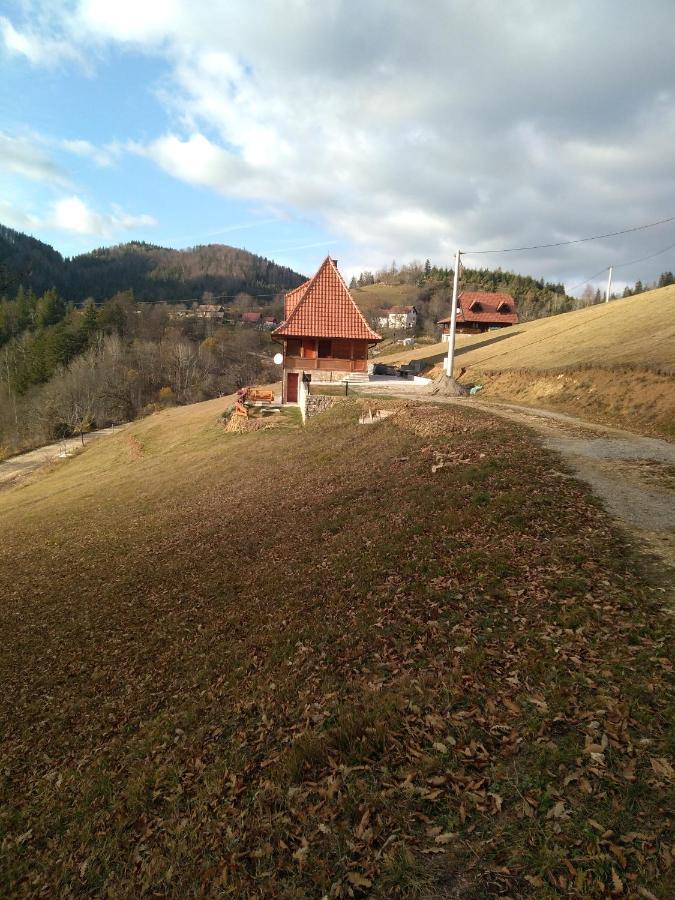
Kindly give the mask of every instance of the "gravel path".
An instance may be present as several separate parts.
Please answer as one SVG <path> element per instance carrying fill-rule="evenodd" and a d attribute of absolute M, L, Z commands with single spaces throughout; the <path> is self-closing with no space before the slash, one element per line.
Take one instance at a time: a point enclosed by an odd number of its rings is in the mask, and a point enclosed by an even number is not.
<path fill-rule="evenodd" d="M 0 462 L 0 489 L 10 486 L 32 473 L 41 467 L 61 458 L 67 457 L 82 448 L 82 442 L 79 436 L 74 438 L 70 438 L 38 448 Z M 92 432 L 84 435 L 84 448 L 88 446 L 91 441 L 118 431 L 125 426 L 121 425 Z"/>
<path fill-rule="evenodd" d="M 530 426 L 543 437 L 546 446 L 558 452 L 577 475 L 589 483 L 611 513 L 669 563 L 675 564 L 675 445 L 655 438 L 641 436 L 617 429 L 588 423 L 570 416 L 508 404 L 496 404 L 481 402 L 480 406 L 507 418 Z"/>
<path fill-rule="evenodd" d="M 594 424 L 566 414 L 508 403 L 499 403 L 475 399 L 438 398 L 411 391 L 399 391 L 397 396 L 413 399 L 470 405 L 532 428 L 543 440 L 544 445 L 557 452 L 578 477 L 587 482 L 609 511 L 631 534 L 642 547 L 655 553 L 665 562 L 675 568 L 675 444 L 602 425 Z M 565 477 L 565 473 L 559 471 L 554 477 Z"/>

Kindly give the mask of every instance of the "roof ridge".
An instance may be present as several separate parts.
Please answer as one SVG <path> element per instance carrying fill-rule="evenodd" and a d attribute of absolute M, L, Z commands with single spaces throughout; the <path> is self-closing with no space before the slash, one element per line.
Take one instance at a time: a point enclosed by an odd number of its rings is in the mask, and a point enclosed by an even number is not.
<path fill-rule="evenodd" d="M 301 297 L 294 307 L 287 320 L 283 323 L 284 327 L 288 326 L 292 321 L 299 309 L 303 306 L 314 283 L 323 269 L 327 261 L 330 260 L 330 256 L 327 256 L 320 266 L 316 273 L 306 283 L 306 289 Z"/>
<path fill-rule="evenodd" d="M 368 323 L 359 307 L 354 300 L 342 276 L 334 262 L 330 256 L 326 257 L 329 260 L 338 276 L 349 298 L 361 319 L 367 329 L 371 331 L 375 334 L 377 334 Z M 377 338 L 380 338 L 379 334 Z"/>
<path fill-rule="evenodd" d="M 319 309 L 324 311 L 320 313 L 319 318 L 337 314 L 345 321 L 350 321 L 351 337 L 376 342 L 382 338 L 372 329 L 350 292 L 332 257 L 328 255 L 323 261 L 314 275 L 307 283 L 302 294 L 284 322 L 272 335 L 281 337 L 297 330 L 301 335 Z M 323 301 L 328 300 L 328 307 Z"/>

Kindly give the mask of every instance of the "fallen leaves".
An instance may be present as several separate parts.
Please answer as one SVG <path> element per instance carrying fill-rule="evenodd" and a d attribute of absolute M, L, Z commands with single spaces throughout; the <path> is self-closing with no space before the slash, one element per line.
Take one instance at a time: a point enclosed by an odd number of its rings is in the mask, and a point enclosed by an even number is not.
<path fill-rule="evenodd" d="M 656 603 L 632 571 L 606 518 L 574 479 L 548 479 L 549 456 L 517 431 L 463 411 L 408 407 L 374 431 L 350 426 L 357 413 L 347 401 L 295 436 L 272 431 L 242 439 L 256 452 L 205 451 L 185 466 L 181 456 L 156 457 L 151 439 L 138 462 L 112 476 L 108 505 L 78 521 L 84 490 L 62 496 L 52 518 L 17 519 L 0 552 L 13 576 L 0 575 L 3 598 L 3 679 L 0 850 L 12 862 L 0 891 L 16 895 L 29 883 L 35 894 L 105 892 L 114 895 L 210 893 L 237 896 L 409 896 L 418 878 L 432 897 L 437 873 L 467 895 L 654 896 L 661 893 L 671 860 L 665 791 L 674 774 L 665 749 L 663 597 Z"/>

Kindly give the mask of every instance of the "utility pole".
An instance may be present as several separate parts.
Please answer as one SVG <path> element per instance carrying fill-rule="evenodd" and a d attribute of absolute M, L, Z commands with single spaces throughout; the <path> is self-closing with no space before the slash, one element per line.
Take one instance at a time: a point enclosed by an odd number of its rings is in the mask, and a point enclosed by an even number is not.
<path fill-rule="evenodd" d="M 608 279 L 606 291 L 606 295 L 605 302 L 609 302 L 610 296 L 613 268 L 611 265 L 609 269 Z"/>
<path fill-rule="evenodd" d="M 448 352 L 446 362 L 446 373 L 449 378 L 453 376 L 456 327 L 457 309 L 457 300 L 461 252 L 457 249 L 455 259 L 453 286 L 453 292 L 450 328 L 450 333 L 448 337 Z"/>

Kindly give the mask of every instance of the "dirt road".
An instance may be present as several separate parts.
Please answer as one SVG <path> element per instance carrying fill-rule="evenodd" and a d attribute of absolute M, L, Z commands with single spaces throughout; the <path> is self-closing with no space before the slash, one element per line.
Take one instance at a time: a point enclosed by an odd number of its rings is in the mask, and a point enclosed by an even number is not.
<path fill-rule="evenodd" d="M 44 446 L 17 456 L 12 457 L 0 463 L 0 489 L 10 486 L 43 466 L 60 458 L 64 458 L 71 455 L 83 447 L 80 437 L 75 437 Z M 121 425 L 96 431 L 84 435 L 84 444 L 85 448 L 94 440 L 118 431 L 125 426 Z"/>
<path fill-rule="evenodd" d="M 604 502 L 608 510 L 625 525 L 638 541 L 646 545 L 666 561 L 675 566 L 675 445 L 658 439 L 642 436 L 610 427 L 592 424 L 568 415 L 510 404 L 499 404 L 480 401 L 476 405 L 509 419 L 530 426 L 542 437 L 546 446 L 558 452 L 577 475 L 587 482 Z"/>

